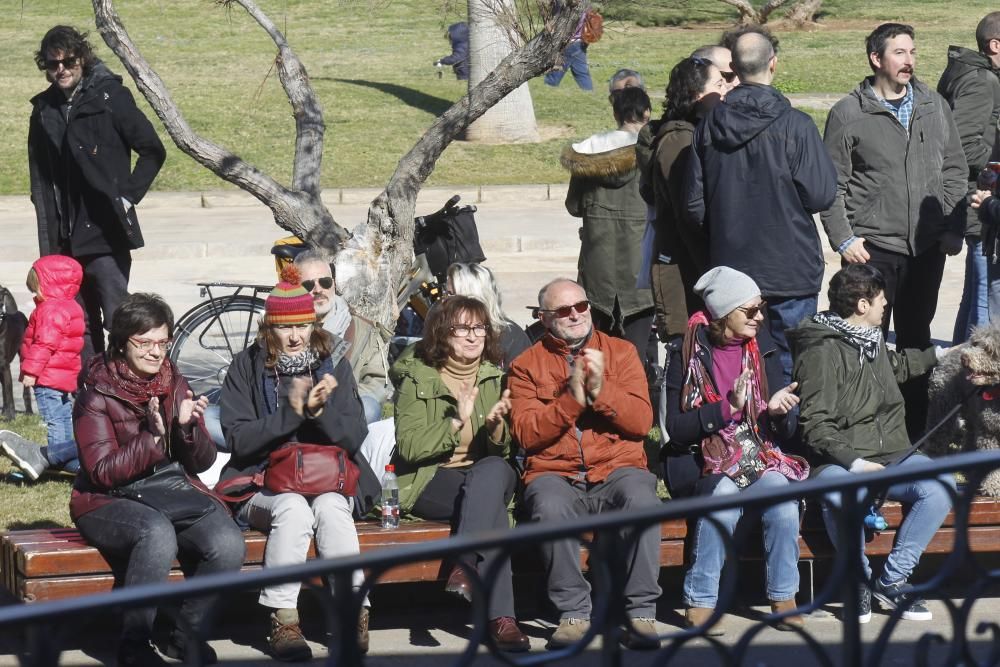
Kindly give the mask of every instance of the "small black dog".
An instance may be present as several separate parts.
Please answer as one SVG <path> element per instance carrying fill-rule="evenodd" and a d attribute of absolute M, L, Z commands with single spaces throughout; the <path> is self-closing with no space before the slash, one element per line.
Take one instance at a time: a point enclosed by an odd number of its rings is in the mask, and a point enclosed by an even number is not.
<path fill-rule="evenodd" d="M 13 420 L 15 416 L 15 410 L 13 394 L 13 381 L 10 368 L 16 354 L 17 355 L 27 327 L 27 319 L 23 313 L 19 312 L 16 302 L 9 290 L 4 287 L 0 286 L 0 383 L 3 401 L 2 418 L 8 421 Z M 32 414 L 31 394 L 28 387 L 24 387 L 23 392 L 26 414 Z"/>

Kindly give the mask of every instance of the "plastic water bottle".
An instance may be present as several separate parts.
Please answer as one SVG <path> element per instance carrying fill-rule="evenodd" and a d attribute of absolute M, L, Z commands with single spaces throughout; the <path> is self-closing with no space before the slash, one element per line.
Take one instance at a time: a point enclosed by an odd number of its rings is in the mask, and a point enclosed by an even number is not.
<path fill-rule="evenodd" d="M 396 475 L 394 469 L 394 465 L 390 464 L 385 466 L 385 471 L 382 482 L 381 498 L 382 516 L 382 528 L 387 529 L 394 529 L 399 527 L 399 489 Z"/>

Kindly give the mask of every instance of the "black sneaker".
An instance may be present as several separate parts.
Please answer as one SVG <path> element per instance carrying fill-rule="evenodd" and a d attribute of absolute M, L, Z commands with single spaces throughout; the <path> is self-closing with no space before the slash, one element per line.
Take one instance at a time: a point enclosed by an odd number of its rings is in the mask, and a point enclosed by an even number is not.
<path fill-rule="evenodd" d="M 902 618 L 906 620 L 923 621 L 932 620 L 932 615 L 925 601 L 911 593 L 912 587 L 904 581 L 900 581 L 887 585 L 883 584 L 880 578 L 875 583 L 872 595 L 876 598 L 886 607 L 891 610 L 903 608 Z"/>
<path fill-rule="evenodd" d="M 871 607 L 872 597 L 872 593 L 867 584 L 860 584 L 858 591 L 859 595 L 858 610 L 858 620 L 860 624 L 866 624 L 870 622 L 872 618 L 872 611 Z"/>
<path fill-rule="evenodd" d="M 207 641 L 190 642 L 182 633 L 173 632 L 162 651 L 166 656 L 188 664 L 213 665 L 218 663 L 218 658 L 215 650 Z M 192 648 L 196 648 L 198 653 L 197 657 L 189 655 Z"/>
<path fill-rule="evenodd" d="M 0 445 L 4 454 L 33 481 L 38 480 L 41 475 L 49 466 L 48 460 L 42 453 L 42 446 L 27 439 L 9 430 L 0 430 Z"/>

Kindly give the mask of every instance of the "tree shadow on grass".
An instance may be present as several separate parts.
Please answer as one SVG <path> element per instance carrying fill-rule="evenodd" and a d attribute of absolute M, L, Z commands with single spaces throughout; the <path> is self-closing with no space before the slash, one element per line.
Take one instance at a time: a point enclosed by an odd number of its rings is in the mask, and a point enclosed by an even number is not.
<path fill-rule="evenodd" d="M 416 89 L 389 83 L 354 79 L 318 77 L 311 77 L 315 80 L 324 80 L 350 84 L 374 89 L 394 96 L 407 105 L 425 111 L 437 117 L 453 105 L 454 101 L 430 95 Z"/>

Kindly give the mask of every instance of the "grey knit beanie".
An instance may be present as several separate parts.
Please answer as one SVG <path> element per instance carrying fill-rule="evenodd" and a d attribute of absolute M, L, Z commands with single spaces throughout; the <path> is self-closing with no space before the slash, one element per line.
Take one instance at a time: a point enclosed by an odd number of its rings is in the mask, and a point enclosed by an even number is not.
<path fill-rule="evenodd" d="M 703 299 L 712 320 L 724 317 L 740 306 L 750 301 L 761 294 L 759 287 L 748 275 L 723 265 L 712 269 L 701 276 L 694 287 L 694 292 Z"/>

